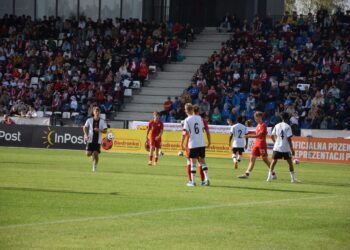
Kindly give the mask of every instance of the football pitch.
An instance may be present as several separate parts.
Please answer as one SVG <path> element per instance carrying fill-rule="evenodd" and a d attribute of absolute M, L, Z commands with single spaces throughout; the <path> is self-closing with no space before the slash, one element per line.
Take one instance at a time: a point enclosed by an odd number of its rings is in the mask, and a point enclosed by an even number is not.
<path fill-rule="evenodd" d="M 7 148 L 0 148 L 0 249 L 218 249 L 350 249 L 350 165 L 303 163 L 296 166 L 296 175 L 303 183 L 292 185 L 286 163 L 282 161 L 276 165 L 277 180 L 270 183 L 266 183 L 267 169 L 259 160 L 249 180 L 241 180 L 236 177 L 245 171 L 248 161 L 243 159 L 238 170 L 234 170 L 230 159 L 208 158 L 209 176 L 211 180 L 211 187 L 186 187 L 187 180 L 184 157 L 162 155 L 158 166 L 147 166 L 147 155 L 107 153 L 102 153 L 97 173 L 92 173 L 90 159 L 85 156 L 83 151 Z"/>

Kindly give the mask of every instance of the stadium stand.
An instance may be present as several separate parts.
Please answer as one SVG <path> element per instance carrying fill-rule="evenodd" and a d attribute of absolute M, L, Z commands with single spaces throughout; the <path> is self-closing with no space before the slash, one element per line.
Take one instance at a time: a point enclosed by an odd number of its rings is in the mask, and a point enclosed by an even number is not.
<path fill-rule="evenodd" d="M 99 105 L 107 118 L 114 118 L 114 114 L 124 104 L 124 96 L 132 96 L 132 90 L 141 89 L 148 77 L 150 70 L 154 71 L 158 67 L 161 71 L 167 62 L 179 60 L 179 48 L 186 45 L 187 40 L 193 39 L 194 33 L 190 25 L 183 26 L 178 23 L 159 24 L 152 22 L 141 22 L 135 18 L 126 20 L 117 18 L 94 22 L 90 18 L 70 19 L 63 20 L 59 17 L 45 17 L 41 20 L 32 20 L 30 16 L 5 15 L 0 21 L 0 114 L 8 113 L 12 115 L 25 116 L 31 106 L 41 115 L 70 118 L 78 125 L 91 113 L 91 107 L 95 104 Z"/>
<path fill-rule="evenodd" d="M 185 91 L 190 97 L 193 103 L 201 105 L 208 102 L 211 106 L 202 115 L 206 116 L 210 123 L 221 124 L 226 124 L 226 118 L 231 118 L 234 122 L 238 116 L 242 116 L 246 119 L 252 119 L 254 110 L 264 111 L 264 120 L 271 127 L 279 121 L 278 114 L 283 111 L 287 111 L 291 116 L 290 122 L 296 134 L 300 128 L 327 129 L 350 129 L 350 24 L 350 16 L 340 11 L 332 15 L 320 8 L 315 17 L 310 14 L 305 17 L 294 13 L 290 16 L 287 12 L 280 21 L 274 23 L 271 18 L 260 19 L 257 15 L 250 24 L 245 20 L 241 22 L 235 18 L 235 22 L 231 22 L 232 34 L 229 40 L 222 44 L 221 50 L 213 53 L 206 63 L 202 64 L 193 77 L 191 85 Z"/>

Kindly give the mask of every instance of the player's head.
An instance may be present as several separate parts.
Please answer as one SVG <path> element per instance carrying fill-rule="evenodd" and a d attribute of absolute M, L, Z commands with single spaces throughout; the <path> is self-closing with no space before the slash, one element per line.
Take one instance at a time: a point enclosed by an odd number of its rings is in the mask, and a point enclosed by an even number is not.
<path fill-rule="evenodd" d="M 100 108 L 97 106 L 93 106 L 92 111 L 94 117 L 99 117 L 100 113 Z"/>
<path fill-rule="evenodd" d="M 280 115 L 282 120 L 286 122 L 288 121 L 290 116 L 289 115 L 287 112 L 282 112 Z"/>
<path fill-rule="evenodd" d="M 244 117 L 240 116 L 237 118 L 237 122 L 241 124 L 242 124 L 243 120 L 243 118 Z"/>
<path fill-rule="evenodd" d="M 262 117 L 263 113 L 260 111 L 256 111 L 254 114 L 254 118 L 257 123 L 261 123 L 262 121 Z"/>
<path fill-rule="evenodd" d="M 158 121 L 160 118 L 160 113 L 158 112 L 153 112 L 153 117 L 155 121 Z"/>
<path fill-rule="evenodd" d="M 185 111 L 187 115 L 192 115 L 193 113 L 193 105 L 190 103 L 186 103 L 185 106 Z"/>
<path fill-rule="evenodd" d="M 193 111 L 195 115 L 199 115 L 200 109 L 198 105 L 193 105 Z"/>
<path fill-rule="evenodd" d="M 245 122 L 245 126 L 248 127 L 252 127 L 253 125 L 253 121 L 250 119 L 249 119 Z"/>

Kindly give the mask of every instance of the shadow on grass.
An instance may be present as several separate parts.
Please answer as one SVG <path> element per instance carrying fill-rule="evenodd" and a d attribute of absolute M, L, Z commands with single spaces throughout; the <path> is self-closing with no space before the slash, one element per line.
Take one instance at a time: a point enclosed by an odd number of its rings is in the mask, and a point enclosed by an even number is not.
<path fill-rule="evenodd" d="M 90 192 L 76 191 L 68 190 L 64 190 L 46 189 L 33 188 L 15 187 L 0 187 L 0 190 L 11 191 L 19 191 L 38 192 L 57 193 L 74 194 L 93 195 L 117 195 L 120 193 L 116 192 L 104 193 Z"/>
<path fill-rule="evenodd" d="M 303 184 L 312 185 L 325 186 L 340 187 L 350 187 L 350 183 L 334 183 L 326 182 L 308 181 L 307 183 L 303 183 Z"/>
<path fill-rule="evenodd" d="M 14 162 L 8 161 L 9 162 L 3 161 L 5 162 L 1 161 L 0 160 L 0 164 L 10 164 L 23 165 L 21 164 L 28 165 L 42 165 L 46 163 L 42 162 L 32 162 L 24 161 L 26 162 L 22 161 L 24 162 L 18 161 L 12 161 Z"/>
<path fill-rule="evenodd" d="M 318 194 L 328 194 L 330 193 L 324 192 L 317 192 L 300 190 L 296 190 L 278 189 L 260 188 L 255 187 L 251 187 L 233 186 L 226 186 L 214 185 L 209 188 L 223 188 L 236 189 L 240 189 L 258 191 L 267 191 L 282 192 L 297 193 L 301 193 Z"/>

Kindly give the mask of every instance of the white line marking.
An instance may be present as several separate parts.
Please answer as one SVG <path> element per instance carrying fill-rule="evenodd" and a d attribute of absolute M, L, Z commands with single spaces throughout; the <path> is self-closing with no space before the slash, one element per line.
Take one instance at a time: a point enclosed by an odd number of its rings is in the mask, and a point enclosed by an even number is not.
<path fill-rule="evenodd" d="M 121 218 L 143 216 L 152 215 L 161 213 L 178 212 L 185 211 L 200 210 L 220 208 L 234 207 L 243 206 L 249 206 L 263 204 L 270 204 L 275 203 L 296 201 L 305 200 L 309 200 L 331 198 L 336 197 L 336 195 L 331 196 L 306 197 L 302 198 L 290 199 L 270 200 L 266 201 L 248 202 L 231 204 L 200 206 L 191 207 L 168 209 L 164 209 L 147 211 L 130 213 L 118 214 L 109 216 L 105 216 L 89 217 L 72 219 L 52 221 L 23 224 L 19 224 L 7 225 L 0 226 L 0 229 L 22 228 L 38 226 L 54 225 L 59 224 L 72 223 L 76 223 L 92 221 L 101 220 L 111 220 Z"/>

